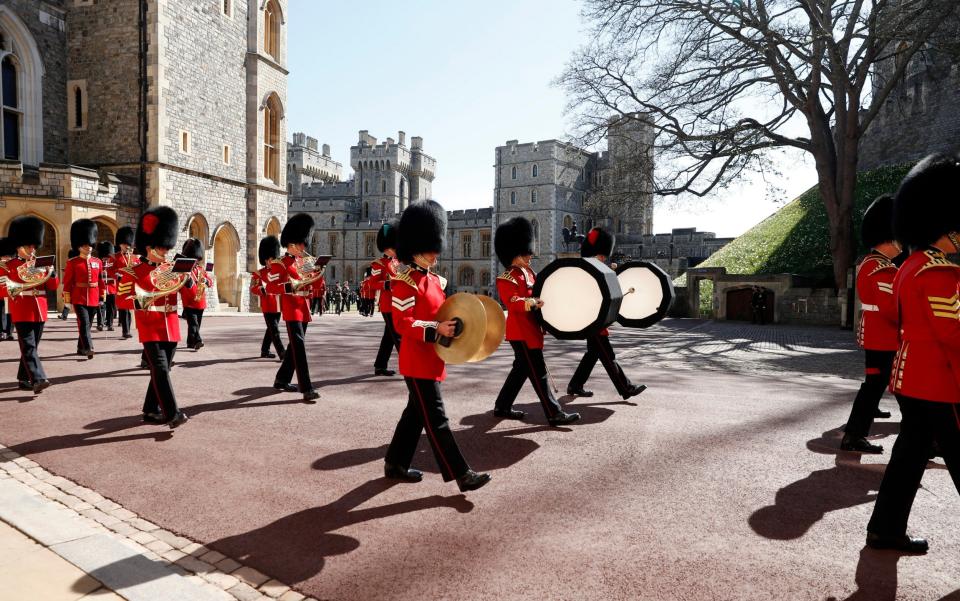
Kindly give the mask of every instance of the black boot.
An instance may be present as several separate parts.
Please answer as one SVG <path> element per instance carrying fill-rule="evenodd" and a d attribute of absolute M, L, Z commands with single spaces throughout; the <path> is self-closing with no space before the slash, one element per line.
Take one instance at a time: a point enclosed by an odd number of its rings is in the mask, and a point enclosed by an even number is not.
<path fill-rule="evenodd" d="M 465 492 L 475 490 L 480 488 L 490 481 L 491 478 L 489 474 L 483 473 L 478 473 L 472 470 L 468 469 L 464 474 L 457 478 L 457 483 L 461 492 Z"/>
<path fill-rule="evenodd" d="M 883 454 L 883 447 L 879 445 L 874 445 L 861 436 L 854 436 L 850 434 L 844 434 L 840 446 L 841 450 L 872 454 Z"/>

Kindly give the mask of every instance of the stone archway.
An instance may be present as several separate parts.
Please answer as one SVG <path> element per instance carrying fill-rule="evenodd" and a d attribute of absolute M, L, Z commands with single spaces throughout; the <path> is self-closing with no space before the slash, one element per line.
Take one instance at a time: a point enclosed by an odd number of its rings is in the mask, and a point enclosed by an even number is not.
<path fill-rule="evenodd" d="M 266 236 L 274 236 L 279 239 L 282 230 L 278 218 L 274 216 L 269 219 L 266 224 L 264 230 Z"/>
<path fill-rule="evenodd" d="M 218 227 L 213 237 L 213 250 L 214 276 L 217 292 L 217 298 L 220 303 L 236 307 L 240 307 L 239 283 L 240 239 L 234 227 L 229 223 L 224 223 Z"/>

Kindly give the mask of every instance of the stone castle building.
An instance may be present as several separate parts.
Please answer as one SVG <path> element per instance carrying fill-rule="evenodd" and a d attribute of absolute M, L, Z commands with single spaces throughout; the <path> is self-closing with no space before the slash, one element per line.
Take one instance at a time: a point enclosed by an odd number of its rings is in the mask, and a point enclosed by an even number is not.
<path fill-rule="evenodd" d="M 285 158 L 287 0 L 12 0 L 0 3 L 0 66 L 2 73 L 0 148 L 0 233 L 15 215 L 34 213 L 48 224 L 47 250 L 65 265 L 71 222 L 84 216 L 98 221 L 102 239 L 111 239 L 120 225 L 134 225 L 144 209 L 158 205 L 172 206 L 181 216 L 181 242 L 190 235 L 203 240 L 217 281 L 210 299 L 226 306 L 247 307 L 246 276 L 255 266 L 258 240 L 267 233 L 277 233 L 286 217 Z"/>

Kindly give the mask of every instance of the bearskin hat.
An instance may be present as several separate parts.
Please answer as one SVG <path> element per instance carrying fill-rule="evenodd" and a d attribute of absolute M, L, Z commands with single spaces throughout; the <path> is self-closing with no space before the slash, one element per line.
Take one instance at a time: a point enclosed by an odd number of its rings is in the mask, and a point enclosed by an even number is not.
<path fill-rule="evenodd" d="M 67 253 L 67 258 L 70 259 L 79 256 L 79 250 L 75 249 L 69 249 Z"/>
<path fill-rule="evenodd" d="M 133 228 L 128 226 L 123 226 L 117 230 L 115 237 L 115 244 L 117 248 L 122 244 L 133 246 L 135 241 L 135 233 Z"/>
<path fill-rule="evenodd" d="M 10 223 L 8 229 L 8 236 L 12 242 L 15 248 L 33 245 L 39 247 L 43 245 L 45 230 L 44 222 L 37 217 L 28 215 L 14 218 Z"/>
<path fill-rule="evenodd" d="M 84 245 L 96 246 L 98 228 L 96 223 L 89 219 L 78 219 L 71 224 L 70 234 L 71 248 L 78 249 Z"/>
<path fill-rule="evenodd" d="M 184 243 L 182 248 L 181 255 L 187 258 L 192 258 L 201 261 L 204 259 L 204 247 L 201 240 L 194 238 L 188 238 Z"/>
<path fill-rule="evenodd" d="M 956 197 L 960 175 L 960 161 L 955 154 L 934 154 L 925 158 L 910 170 L 897 191 L 893 206 L 893 227 L 896 238 L 907 246 L 918 248 L 930 245 L 944 235 L 952 231 L 960 231 L 960 203 Z"/>
<path fill-rule="evenodd" d="M 365 268 L 365 269 L 363 274 L 364 278 L 370 277 L 372 274 L 372 268 L 369 267 Z"/>
<path fill-rule="evenodd" d="M 109 256 L 113 254 L 114 250 L 113 242 L 108 241 L 104 241 L 97 244 L 97 256 L 102 259 L 104 259 Z"/>
<path fill-rule="evenodd" d="M 894 240 L 893 227 L 893 196 L 888 193 L 877 197 L 865 211 L 861 226 L 861 237 L 864 244 L 867 248 L 872 248 L 880 244 Z"/>
<path fill-rule="evenodd" d="M 446 212 L 440 204 L 433 200 L 426 200 L 412 203 L 404 210 L 399 221 L 397 236 L 397 255 L 400 260 L 408 263 L 412 261 L 414 256 L 426 252 L 442 252 L 446 239 L 447 219 Z"/>
<path fill-rule="evenodd" d="M 140 218 L 136 232 L 135 239 L 136 252 L 141 255 L 146 254 L 146 247 L 149 246 L 169 249 L 175 247 L 177 241 L 178 219 L 177 213 L 171 207 L 160 206 L 149 209 Z"/>
<path fill-rule="evenodd" d="M 391 248 L 395 249 L 397 242 L 397 230 L 398 224 L 396 220 L 392 220 L 381 225 L 378 231 L 376 241 L 377 247 L 380 252 L 384 252 L 386 249 Z"/>
<path fill-rule="evenodd" d="M 497 256 L 504 267 L 509 267 L 517 256 L 533 255 L 533 229 L 530 221 L 523 217 L 514 217 L 500 224 L 496 229 L 494 236 L 494 248 Z"/>
<path fill-rule="evenodd" d="M 309 215 L 305 213 L 298 213 L 289 218 L 281 233 L 280 241 L 281 247 L 285 248 L 290 244 L 309 244 L 315 224 L 314 219 Z"/>
<path fill-rule="evenodd" d="M 0 257 L 5 257 L 12 256 L 16 255 L 16 248 L 13 243 L 10 237 L 0 238 Z"/>
<path fill-rule="evenodd" d="M 263 266 L 267 266 L 267 259 L 278 259 L 281 254 L 281 248 L 280 241 L 274 236 L 266 236 L 260 241 L 258 251 L 259 262 Z"/>
<path fill-rule="evenodd" d="M 612 254 L 615 243 L 615 236 L 604 228 L 594 227 L 588 233 L 581 244 L 581 256 L 585 258 L 594 257 L 598 255 L 602 255 L 609 258 Z"/>

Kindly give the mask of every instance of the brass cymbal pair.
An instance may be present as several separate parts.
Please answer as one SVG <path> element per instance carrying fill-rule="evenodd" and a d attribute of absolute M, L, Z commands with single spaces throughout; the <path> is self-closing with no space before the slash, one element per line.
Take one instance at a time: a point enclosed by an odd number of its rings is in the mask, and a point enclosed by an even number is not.
<path fill-rule="evenodd" d="M 438 356 L 449 364 L 458 364 L 481 361 L 491 355 L 499 346 L 505 335 L 505 317 L 502 309 L 498 303 L 488 296 L 465 293 L 457 293 L 448 298 L 438 310 L 435 320 L 442 322 L 459 318 L 463 323 L 463 332 L 446 347 L 436 342 L 435 347 Z"/>

